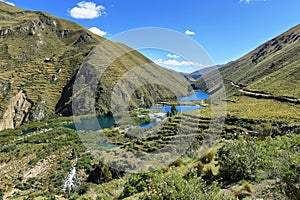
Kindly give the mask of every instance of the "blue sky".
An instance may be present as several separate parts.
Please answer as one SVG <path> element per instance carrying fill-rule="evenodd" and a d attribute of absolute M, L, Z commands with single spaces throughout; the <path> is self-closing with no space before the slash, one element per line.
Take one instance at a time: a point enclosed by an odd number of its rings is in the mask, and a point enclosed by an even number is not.
<path fill-rule="evenodd" d="M 296 25 L 300 23 L 300 0 L 188 0 L 92 0 L 83 2 L 79 0 L 26 0 L 6 0 L 21 8 L 31 10 L 41 10 L 62 18 L 76 22 L 87 28 L 96 27 L 92 29 L 107 38 L 126 30 L 144 27 L 159 27 L 171 29 L 187 35 L 199 43 L 208 53 L 215 64 L 222 64 L 236 59 L 247 53 L 259 45 Z M 142 52 L 152 59 L 161 61 L 162 65 L 168 63 L 170 68 L 174 67 L 177 71 L 188 71 L 189 68 L 186 62 L 172 54 L 168 55 L 169 52 L 159 53 L 146 51 Z"/>

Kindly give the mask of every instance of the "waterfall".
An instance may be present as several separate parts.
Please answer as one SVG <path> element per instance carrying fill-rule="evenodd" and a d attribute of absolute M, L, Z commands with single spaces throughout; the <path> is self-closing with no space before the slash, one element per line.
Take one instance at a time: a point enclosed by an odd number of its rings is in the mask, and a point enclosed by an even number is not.
<path fill-rule="evenodd" d="M 63 190 L 64 192 L 68 192 L 70 194 L 72 192 L 77 191 L 80 185 L 80 180 L 77 175 L 76 169 L 78 158 L 77 156 L 74 162 L 73 162 L 71 170 L 67 175 L 65 179 Z"/>

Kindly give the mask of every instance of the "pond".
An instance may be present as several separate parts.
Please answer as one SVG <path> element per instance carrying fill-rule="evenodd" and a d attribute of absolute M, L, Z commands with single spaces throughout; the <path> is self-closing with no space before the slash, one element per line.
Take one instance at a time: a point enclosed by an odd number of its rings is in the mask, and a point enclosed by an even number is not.
<path fill-rule="evenodd" d="M 211 95 L 200 91 L 198 91 L 190 95 L 185 97 L 177 98 L 177 101 L 180 102 L 189 102 L 199 100 L 204 100 L 206 99 Z"/>
<path fill-rule="evenodd" d="M 207 99 L 207 98 L 211 95 L 200 91 L 198 91 L 188 96 L 177 98 L 178 103 L 179 102 L 189 102 L 203 100 Z M 197 105 L 180 105 L 176 106 L 178 113 L 186 112 L 200 109 L 205 107 L 195 104 Z M 171 112 L 171 107 L 173 106 L 167 105 L 163 105 L 165 106 L 157 107 L 151 107 L 151 109 L 159 110 L 163 111 L 167 113 L 167 112 Z"/>
<path fill-rule="evenodd" d="M 177 105 L 179 106 L 176 106 L 178 113 L 186 112 L 196 110 L 203 108 L 205 107 L 198 105 L 189 105 L 185 106 L 181 105 Z M 169 105 L 165 105 L 161 107 L 153 107 L 150 109 L 165 111 L 163 112 L 169 113 L 167 112 L 171 113 L 171 108 L 173 107 Z"/>
<path fill-rule="evenodd" d="M 89 119 L 81 119 L 79 123 L 78 121 L 75 126 L 75 124 L 70 124 L 65 126 L 65 127 L 70 128 L 74 130 L 86 130 L 95 131 L 106 128 L 110 128 L 114 125 L 116 121 L 115 121 L 114 117 L 110 116 L 98 116 L 100 117 Z"/>
<path fill-rule="evenodd" d="M 106 128 L 110 128 L 113 127 L 116 121 L 114 117 L 110 116 L 98 116 L 100 117 L 89 119 L 81 119 L 80 122 L 76 123 L 76 126 L 73 124 L 66 125 L 65 127 L 70 128 L 74 130 L 86 130 L 95 131 Z M 197 100 L 203 100 L 207 99 L 210 95 L 206 93 L 199 91 L 196 92 L 188 96 L 176 99 L 180 102 L 189 102 Z M 196 110 L 203 108 L 203 106 L 197 105 L 182 105 L 180 106 L 176 106 L 178 113 L 186 112 Z M 151 107 L 152 110 L 159 110 L 164 112 L 164 113 L 171 112 L 171 106 L 169 105 L 163 105 L 165 106 L 157 107 Z M 144 123 L 139 125 L 140 128 L 149 128 L 154 126 L 158 123 L 157 122 L 155 123 Z M 160 116 L 155 116 L 154 118 L 162 120 Z"/>
<path fill-rule="evenodd" d="M 24 130 L 22 131 L 20 135 L 20 136 L 24 136 L 29 134 L 32 133 L 36 132 L 38 130 L 35 128 L 30 128 L 32 129 Z"/>
<path fill-rule="evenodd" d="M 99 146 L 104 148 L 107 149 L 112 149 L 120 146 L 115 144 L 109 143 L 101 143 L 97 145 L 99 145 Z"/>
<path fill-rule="evenodd" d="M 156 123 L 144 123 L 139 125 L 141 129 L 142 128 L 150 128 L 156 125 L 154 124 Z"/>

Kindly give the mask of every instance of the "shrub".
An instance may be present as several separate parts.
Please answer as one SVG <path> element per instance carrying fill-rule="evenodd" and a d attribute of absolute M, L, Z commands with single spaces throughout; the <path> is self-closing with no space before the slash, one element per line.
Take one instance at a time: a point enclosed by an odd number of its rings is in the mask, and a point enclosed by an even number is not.
<path fill-rule="evenodd" d="M 295 154 L 287 153 L 283 155 L 281 167 L 280 175 L 283 191 L 291 200 L 295 199 L 295 200 L 300 198 L 300 160 L 299 155 Z"/>
<path fill-rule="evenodd" d="M 88 185 L 84 184 L 85 185 L 82 185 L 79 187 L 78 194 L 81 195 L 85 194 L 88 190 Z"/>
<path fill-rule="evenodd" d="M 175 160 L 169 165 L 172 166 L 179 167 L 183 164 L 183 160 L 180 158 L 179 158 Z"/>
<path fill-rule="evenodd" d="M 143 199 L 148 199 L 146 200 L 155 199 L 203 199 L 204 197 L 202 191 L 203 185 L 204 187 L 203 182 L 199 179 L 192 179 L 189 181 L 176 174 L 166 174 L 162 177 L 158 176 L 154 177 L 154 179 L 150 185 L 149 184 L 148 190 L 146 194 Z"/>
<path fill-rule="evenodd" d="M 146 192 L 142 199 L 148 200 L 157 199 L 155 200 L 176 199 L 196 199 L 219 200 L 227 200 L 232 199 L 228 196 L 225 197 L 220 191 L 220 187 L 219 189 L 214 182 L 208 187 L 203 180 L 199 178 L 195 178 L 187 179 L 180 176 L 180 174 L 171 174 L 158 174 L 154 176 L 148 187 Z"/>
<path fill-rule="evenodd" d="M 151 178 L 153 178 L 153 174 L 152 172 L 148 172 L 146 173 L 142 173 L 138 175 L 134 176 L 133 177 L 129 179 L 129 181 L 125 183 L 123 193 L 122 191 L 121 197 L 124 198 L 128 197 L 132 195 L 143 191 L 146 190 L 146 189 L 150 182 Z"/>
<path fill-rule="evenodd" d="M 251 185 L 249 183 L 245 182 L 238 190 L 234 191 L 234 196 L 238 198 L 239 199 L 244 199 L 246 197 L 251 195 L 252 191 Z"/>
<path fill-rule="evenodd" d="M 88 177 L 87 181 L 90 182 L 98 184 L 102 183 L 107 182 L 113 179 L 118 178 L 124 175 L 124 172 L 118 171 L 118 170 L 111 167 L 100 162 L 100 163 L 94 166 L 94 170 L 90 172 L 90 173 Z"/>
<path fill-rule="evenodd" d="M 231 141 L 227 143 L 219 149 L 218 154 L 220 167 L 219 171 L 219 175 L 226 181 L 233 182 L 243 180 L 254 180 L 256 179 L 260 169 L 261 169 L 263 164 L 262 161 L 262 154 L 257 144 L 253 141 L 249 141 L 235 140 L 236 141 Z"/>
<path fill-rule="evenodd" d="M 4 191 L 1 187 L 0 189 L 0 200 L 3 200 L 4 192 Z"/>
<path fill-rule="evenodd" d="M 31 166 L 33 166 L 37 164 L 39 160 L 38 158 L 33 158 L 35 159 L 31 159 L 28 164 Z"/>
<path fill-rule="evenodd" d="M 263 123 L 265 124 L 260 124 L 256 126 L 256 130 L 260 133 L 259 137 L 263 139 L 264 138 L 268 137 L 269 136 L 275 136 L 280 134 L 280 131 L 277 126 L 273 126 L 272 124 L 268 123 Z"/>

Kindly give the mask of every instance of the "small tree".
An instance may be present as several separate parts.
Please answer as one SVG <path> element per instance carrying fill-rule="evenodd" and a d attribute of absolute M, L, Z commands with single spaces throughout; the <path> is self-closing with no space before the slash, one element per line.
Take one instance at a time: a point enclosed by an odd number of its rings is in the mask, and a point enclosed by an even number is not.
<path fill-rule="evenodd" d="M 3 200 L 4 192 L 4 191 L 1 187 L 0 189 L 0 200 Z"/>
<path fill-rule="evenodd" d="M 175 105 L 172 105 L 171 110 L 172 115 L 176 115 L 178 112 L 178 111 Z"/>
<path fill-rule="evenodd" d="M 167 113 L 167 117 L 170 117 L 170 112 L 168 111 Z"/>

